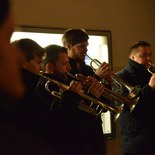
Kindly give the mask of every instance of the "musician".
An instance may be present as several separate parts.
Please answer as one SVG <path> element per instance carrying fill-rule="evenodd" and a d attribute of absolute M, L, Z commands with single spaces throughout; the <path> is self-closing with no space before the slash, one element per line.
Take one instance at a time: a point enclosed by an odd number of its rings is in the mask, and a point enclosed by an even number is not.
<path fill-rule="evenodd" d="M 58 81 L 68 85 L 70 84 L 70 81 L 67 80 L 67 75 L 66 73 L 70 70 L 70 66 L 68 62 L 68 57 L 66 53 L 66 49 L 60 46 L 54 45 L 52 45 L 45 48 L 45 56 L 43 62 L 43 72 L 45 76 L 49 78 L 58 80 Z M 37 88 L 38 92 L 49 106 L 49 107 L 53 108 L 52 107 L 53 96 L 46 90 L 45 89 L 45 85 L 48 80 L 43 77 L 41 77 L 38 83 Z M 60 88 L 55 84 L 51 82 L 49 85 L 49 90 L 51 87 L 51 90 L 59 91 Z M 78 90 L 78 85 L 76 85 L 77 87 Z M 55 106 L 54 104 L 53 106 Z M 75 85 L 75 82 L 74 83 Z"/>
<path fill-rule="evenodd" d="M 128 64 L 121 71 L 117 72 L 117 75 L 133 86 L 135 86 L 140 85 L 140 86 L 142 90 L 140 94 L 140 99 L 133 112 L 131 114 L 129 108 L 125 105 L 122 113 L 119 120 L 120 128 L 121 143 L 122 151 L 125 155 L 154 155 L 155 153 L 155 144 L 154 139 L 155 139 L 153 123 L 155 120 L 153 115 L 155 106 L 154 102 L 155 98 L 155 75 L 151 75 L 147 69 L 151 62 L 152 64 L 152 52 L 151 47 L 149 43 L 145 41 L 138 41 L 130 47 L 130 50 Z M 123 93 L 123 94 L 127 93 L 126 89 Z"/>
<path fill-rule="evenodd" d="M 71 70 L 70 73 L 74 75 L 78 73 L 80 73 L 83 75 L 87 76 L 92 75 L 99 80 L 101 80 L 105 78 L 110 72 L 110 68 L 109 64 L 108 64 L 104 62 L 101 65 L 96 71 L 95 74 L 93 70 L 90 66 L 89 66 L 85 64 L 85 57 L 87 50 L 88 43 L 89 37 L 87 33 L 82 29 L 69 29 L 65 31 L 62 37 L 62 40 L 63 46 L 67 48 L 68 55 L 69 57 L 69 62 L 71 66 Z"/>
<path fill-rule="evenodd" d="M 52 135 L 51 133 L 53 126 L 53 119 L 48 106 L 44 100 L 40 97 L 36 89 L 37 84 L 40 78 L 41 77 L 37 75 L 40 71 L 42 59 L 44 55 L 44 50 L 39 44 L 32 40 L 27 38 L 17 40 L 12 43 L 14 47 L 18 48 L 22 56 L 22 58 L 19 65 L 19 68 L 21 68 L 21 72 L 26 91 L 24 95 L 15 106 L 14 114 L 14 118 L 15 122 L 19 128 L 19 132 L 20 142 L 22 142 L 18 144 L 18 149 L 16 149 L 18 153 L 23 154 L 52 154 L 56 155 L 57 153 L 51 139 Z M 22 130 L 23 135 L 21 136 L 20 133 Z"/>
<path fill-rule="evenodd" d="M 16 154 L 17 155 L 37 154 L 40 155 L 42 154 L 51 155 L 51 154 L 56 155 L 53 150 L 51 146 L 49 148 L 49 144 L 39 138 L 40 137 L 37 138 L 33 135 L 30 134 L 29 131 L 22 128 L 19 123 L 16 122 L 17 119 L 19 119 L 16 115 L 15 109 L 17 104 L 18 100 L 14 100 L 14 96 L 16 99 L 20 99 L 23 97 L 24 93 L 24 86 L 20 72 L 19 63 L 21 59 L 20 52 L 19 50 L 10 44 L 10 38 L 14 27 L 10 3 L 9 4 L 9 0 L 1 0 L 0 3 L 0 63 L 0 69 L 1 73 L 0 78 L 0 91 L 1 89 L 0 97 L 1 101 L 0 108 L 0 153 L 2 155 Z M 35 116 L 35 112 L 33 110 L 34 114 Z"/>
<path fill-rule="evenodd" d="M 104 141 L 102 129 L 98 129 L 93 122 L 97 122 L 99 121 L 96 117 L 81 110 L 78 107 L 79 104 L 75 104 L 73 100 L 74 99 L 76 99 L 76 94 L 70 94 L 70 100 L 64 104 L 58 104 L 60 103 L 54 101 L 53 97 L 46 91 L 45 90 L 45 84 L 47 80 L 44 80 L 43 78 L 39 81 L 38 85 L 38 89 L 44 97 L 46 92 L 46 98 L 52 105 L 51 109 L 53 114 L 54 112 L 57 117 L 56 121 L 59 122 L 58 117 L 60 117 L 63 113 L 63 118 L 60 118 L 62 124 L 56 123 L 58 127 L 55 126 L 55 137 L 56 135 L 55 141 L 58 145 L 58 149 L 60 149 L 59 146 L 63 150 L 64 154 L 80 154 L 82 155 L 87 154 L 92 155 L 96 154 L 97 155 L 104 151 L 99 151 L 101 150 L 99 149 L 104 150 Z M 69 59 L 67 53 L 67 49 L 63 47 L 56 45 L 49 45 L 49 46 L 45 48 L 46 56 L 43 62 L 44 67 L 45 75 L 53 79 L 57 79 L 57 80 L 66 84 L 69 84 L 70 82 L 67 75 L 71 68 L 69 63 Z M 100 96 L 102 92 L 103 86 L 101 85 L 97 82 L 93 82 L 93 86 L 91 88 L 90 93 L 91 93 L 97 97 L 98 95 Z M 57 90 L 59 91 L 58 87 L 57 89 L 53 84 L 49 86 L 50 90 Z M 68 92 L 63 92 L 62 97 Z M 92 88 L 97 88 L 98 86 L 98 90 Z M 98 140 L 101 138 L 103 141 Z M 99 145 L 103 146 L 102 147 L 101 149 Z M 59 131 L 60 133 L 61 131 L 61 137 L 60 135 Z M 79 103 L 81 102 L 78 99 Z"/>
<path fill-rule="evenodd" d="M 14 21 L 12 13 L 10 9 L 12 9 L 8 0 L 1 0 L 0 3 L 0 46 L 0 87 L 1 91 L 2 91 L 10 96 L 14 97 L 18 97 L 22 96 L 24 92 L 24 88 L 20 74 L 20 70 L 18 68 L 18 62 L 20 58 L 20 55 L 17 49 L 16 49 L 10 45 L 10 39 L 13 31 L 14 25 Z"/>
<path fill-rule="evenodd" d="M 89 36 L 88 35 L 83 29 L 69 29 L 65 31 L 62 38 L 62 42 L 65 48 L 66 46 L 69 58 L 69 62 L 71 66 L 71 68 L 70 73 L 74 75 L 78 73 L 79 73 L 86 76 L 91 76 L 95 77 L 99 81 L 103 79 L 110 74 L 110 67 L 107 63 L 103 62 L 99 68 L 98 68 L 95 73 L 92 68 L 85 64 L 85 57 L 87 50 Z M 97 142 L 93 145 L 96 146 L 97 144 L 98 148 L 98 153 L 95 154 L 105 154 L 105 148 L 103 132 L 101 130 L 101 121 L 99 117 L 98 120 L 93 120 L 92 124 L 90 124 L 96 128 L 96 130 L 95 135 L 94 135 Z M 96 136 L 99 135 L 100 135 L 100 137 Z"/>
<path fill-rule="evenodd" d="M 13 113 L 14 107 L 16 104 L 17 100 L 23 96 L 24 92 L 24 87 L 18 66 L 18 62 L 20 58 L 20 54 L 19 54 L 18 50 L 11 46 L 10 41 L 14 26 L 14 22 L 13 15 L 11 11 L 10 1 L 8 0 L 1 0 L 0 3 L 0 138 L 0 155 L 13 154 L 18 152 L 14 150 L 18 149 L 16 143 L 17 135 L 21 133 L 17 131 L 17 127 L 15 123 L 13 123 Z"/>

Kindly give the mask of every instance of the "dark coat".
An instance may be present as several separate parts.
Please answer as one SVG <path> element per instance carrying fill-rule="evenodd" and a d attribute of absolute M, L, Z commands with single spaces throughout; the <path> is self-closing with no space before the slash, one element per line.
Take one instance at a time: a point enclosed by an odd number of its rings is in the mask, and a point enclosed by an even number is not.
<path fill-rule="evenodd" d="M 79 120 L 77 113 L 77 104 L 80 100 L 80 97 L 76 94 L 72 92 L 67 91 L 63 93 L 62 100 L 52 96 L 45 89 L 45 84 L 47 80 L 41 77 L 41 78 L 26 70 L 23 70 L 23 75 L 26 87 L 26 93 L 24 97 L 16 106 L 16 117 L 17 122 L 24 131 L 29 134 L 33 136 L 38 142 L 40 141 L 44 143 L 47 148 L 50 146 L 50 151 L 52 150 L 51 154 L 68 155 L 76 154 L 81 154 L 81 149 L 79 149 L 79 137 L 82 137 L 79 134 L 76 120 Z M 36 88 L 39 79 L 41 80 L 38 85 L 41 84 L 41 93 L 49 95 L 49 98 L 45 100 L 43 95 L 39 94 L 39 89 Z M 59 90 L 59 88 L 55 85 L 51 84 L 51 90 Z M 44 150 L 44 146 L 40 146 L 39 148 L 46 152 L 41 154 L 45 154 L 49 150 L 47 149 Z M 50 104 L 54 105 L 50 109 Z M 64 80 L 62 79 L 61 83 Z"/>
<path fill-rule="evenodd" d="M 126 153 L 139 153 L 139 155 L 148 154 L 155 154 L 155 148 L 154 150 L 155 145 L 154 138 L 155 138 L 154 133 L 154 128 L 152 123 L 155 121 L 155 117 L 153 115 L 155 106 L 154 101 L 155 103 L 155 91 L 152 91 L 149 85 L 148 85 L 151 75 L 147 70 L 144 65 L 139 64 L 133 60 L 129 59 L 127 66 L 125 68 L 118 72 L 116 74 L 123 79 L 128 83 L 133 86 L 135 86 L 140 85 L 141 89 L 141 91 L 139 95 L 139 101 L 132 113 L 130 113 L 129 109 L 125 104 L 122 114 L 121 114 L 119 119 L 120 129 L 121 143 L 122 151 Z"/>
<path fill-rule="evenodd" d="M 23 81 L 26 87 L 26 91 L 24 96 L 19 100 L 14 102 L 10 99 L 5 100 L 5 102 L 4 107 L 1 103 L 1 106 L 0 111 L 1 109 L 0 118 L 1 122 L 0 127 L 1 140 L 0 141 L 0 154 L 8 155 L 12 154 L 13 155 L 32 155 L 36 154 L 40 155 L 44 154 L 49 155 L 50 154 L 56 155 L 56 153 L 53 148 L 49 140 L 49 138 L 50 128 L 54 125 L 50 123 L 50 117 L 51 113 L 49 111 L 47 107 L 41 100 L 37 94 L 35 90 L 36 85 L 38 81 L 38 77 L 32 73 L 28 71 L 23 69 L 22 72 L 23 77 Z"/>
<path fill-rule="evenodd" d="M 103 133 L 101 125 L 101 120 L 98 118 L 79 109 L 78 110 L 78 106 L 80 102 L 79 98 L 76 94 L 66 91 L 62 94 L 63 96 L 63 101 L 59 102 L 54 99 L 53 97 L 49 96 L 48 101 L 48 103 L 52 103 L 51 111 L 55 117 L 56 122 L 55 123 L 54 130 L 53 130 L 55 134 L 55 141 L 57 144 L 56 148 L 58 148 L 62 150 L 61 154 L 64 155 L 72 154 L 77 155 L 104 155 L 104 140 Z M 45 89 L 44 84 L 45 86 L 46 80 L 42 78 L 41 78 L 38 84 L 39 89 L 37 90 L 40 90 L 40 94 L 44 94 L 46 93 L 46 98 L 48 94 L 48 93 Z M 66 81 L 66 82 L 62 79 L 53 75 L 50 75 L 46 74 L 46 76 L 56 79 L 61 82 L 68 84 L 70 82 Z M 50 85 L 50 90 L 57 90 L 57 87 L 54 85 Z M 66 98 L 67 94 L 69 95 L 69 99 Z"/>
<path fill-rule="evenodd" d="M 104 155 L 105 153 L 105 144 L 104 135 L 102 129 L 101 123 L 101 119 L 99 116 L 98 118 L 92 115 L 82 111 L 78 111 L 77 117 L 78 116 L 77 120 L 79 128 L 80 131 L 81 129 L 80 135 L 81 133 L 81 139 L 79 142 L 79 146 L 80 146 L 85 150 L 81 154 L 94 155 Z M 85 76 L 94 75 L 95 75 L 92 68 L 84 63 L 83 61 L 80 66 L 80 71 L 76 66 L 76 61 L 70 58 L 69 61 L 70 64 L 72 69 L 71 69 L 70 73 L 73 75 L 79 73 Z M 80 154 L 80 152 L 78 153 Z"/>
<path fill-rule="evenodd" d="M 85 76 L 94 75 L 94 72 L 92 68 L 84 63 L 85 62 L 81 62 L 80 69 L 78 69 L 76 65 L 76 61 L 74 59 L 70 58 L 69 57 L 69 62 L 71 66 L 71 71 L 69 72 L 73 75 L 80 73 L 81 74 Z"/>
<path fill-rule="evenodd" d="M 96 124 L 101 124 L 100 120 L 89 114 L 78 109 L 78 106 L 80 102 L 81 98 L 76 94 L 72 92 L 66 91 L 65 90 L 62 94 L 62 99 L 58 99 L 48 94 L 51 94 L 45 90 L 45 84 L 47 80 L 41 77 L 39 82 L 37 88 L 40 93 L 40 96 L 42 93 L 42 98 L 46 97 L 46 101 L 50 104 L 51 104 L 51 108 L 50 108 L 52 115 L 53 119 L 53 123 L 54 125 L 51 132 L 52 132 L 54 144 L 52 145 L 57 149 L 55 150 L 59 150 L 59 154 L 66 155 L 83 155 L 87 154 L 92 155 L 100 154 L 99 152 L 100 148 L 101 150 L 104 149 L 100 147 L 100 145 L 104 146 L 101 142 L 99 146 L 96 144 L 99 139 L 103 136 L 102 129 L 96 128 Z M 67 84 L 70 83 L 61 78 L 51 74 L 43 74 L 48 77 Z M 57 85 L 50 83 L 49 88 L 52 92 L 53 90 L 58 91 L 59 89 Z"/>

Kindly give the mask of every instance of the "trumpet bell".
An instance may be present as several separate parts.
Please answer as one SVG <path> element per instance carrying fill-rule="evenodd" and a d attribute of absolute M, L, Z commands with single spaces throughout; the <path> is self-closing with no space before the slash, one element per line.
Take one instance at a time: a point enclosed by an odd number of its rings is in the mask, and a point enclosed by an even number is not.
<path fill-rule="evenodd" d="M 119 85 L 120 85 L 120 89 L 123 89 L 123 87 L 127 89 L 129 93 L 128 92 L 128 97 L 131 99 L 136 98 L 138 96 L 141 89 L 139 85 L 138 85 L 134 87 L 128 84 L 128 83 L 118 76 L 114 74 L 110 77 Z"/>
<path fill-rule="evenodd" d="M 133 98 L 138 95 L 140 90 L 140 87 L 132 87 L 130 88 L 131 91 L 131 88 L 132 88 L 132 91 L 130 93 L 130 95 L 133 95 L 129 97 L 129 93 L 128 96 L 128 97 L 123 96 L 121 95 L 117 92 L 111 90 L 105 87 L 104 88 L 104 93 L 103 91 L 102 97 L 104 97 L 111 102 L 116 101 L 116 102 L 125 104 L 129 107 L 131 112 L 132 112 L 136 105 L 137 105 L 139 98 L 137 97 L 138 98 Z M 89 86 L 91 86 L 89 85 L 92 84 L 87 81 L 86 83 L 86 78 L 85 76 L 80 74 L 76 74 L 74 77 L 72 74 L 72 76 L 83 84 L 85 84 Z M 117 90 L 118 92 L 118 89 Z"/>
<path fill-rule="evenodd" d="M 117 105 L 117 111 L 114 115 L 113 113 L 114 117 L 114 122 L 116 122 L 120 115 L 123 110 L 124 106 L 124 104 L 123 104 L 118 107 Z"/>
<path fill-rule="evenodd" d="M 130 105 L 130 113 L 133 111 L 137 104 L 139 100 L 139 97 L 138 97 L 133 100 L 134 102 L 134 103 Z"/>
<path fill-rule="evenodd" d="M 137 97 L 140 91 L 140 87 L 139 86 L 133 87 L 126 82 L 115 74 L 111 74 L 113 75 L 109 75 L 109 80 L 107 82 L 111 83 L 115 86 L 120 90 L 123 88 L 121 87 L 125 87 L 128 91 L 129 92 L 128 96 L 130 99 L 135 98 Z M 96 59 L 92 59 L 89 55 L 86 54 L 87 57 L 91 60 L 90 65 L 91 68 L 95 71 L 96 71 L 96 69 L 93 65 L 93 62 L 96 66 L 100 67 L 101 66 L 101 62 Z M 151 67 L 154 68 L 155 68 L 155 67 Z M 155 72 L 155 69 L 154 70 Z"/>

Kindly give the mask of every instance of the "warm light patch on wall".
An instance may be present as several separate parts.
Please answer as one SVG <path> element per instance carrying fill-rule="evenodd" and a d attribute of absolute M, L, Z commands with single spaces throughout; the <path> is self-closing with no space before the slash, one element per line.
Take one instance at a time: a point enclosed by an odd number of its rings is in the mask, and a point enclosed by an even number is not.
<path fill-rule="evenodd" d="M 62 34 L 57 34 L 43 33 L 25 32 L 14 32 L 11 38 L 11 42 L 22 38 L 29 38 L 37 42 L 40 46 L 45 47 L 48 45 L 53 44 L 61 45 L 62 47 L 61 37 L 62 39 Z M 108 62 L 109 57 L 108 53 L 107 38 L 108 37 L 100 36 L 89 35 L 89 41 L 88 52 L 87 52 L 90 57 L 95 58 L 102 62 L 104 62 L 102 61 Z M 89 59 L 85 59 L 87 60 L 86 62 L 88 65 L 90 61 Z"/>

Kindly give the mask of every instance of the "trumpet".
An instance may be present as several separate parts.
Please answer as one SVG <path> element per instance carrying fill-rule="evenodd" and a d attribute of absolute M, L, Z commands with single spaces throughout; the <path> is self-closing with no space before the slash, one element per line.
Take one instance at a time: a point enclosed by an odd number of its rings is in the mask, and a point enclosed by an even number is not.
<path fill-rule="evenodd" d="M 78 95 L 82 98 L 90 102 L 90 105 L 86 105 L 82 102 L 81 104 L 80 102 L 79 108 L 96 116 L 98 116 L 102 113 L 102 109 L 105 109 L 111 112 L 114 117 L 114 120 L 118 120 L 117 119 L 122 111 L 123 109 L 123 107 L 122 106 L 118 107 L 110 106 L 103 102 L 99 101 L 98 100 L 83 93 L 79 93 Z M 50 94 L 59 98 L 62 98 L 62 94 L 55 91 L 50 91 L 49 87 L 48 87 L 51 82 L 55 84 L 59 87 L 65 89 L 63 90 L 68 90 L 69 88 L 69 86 L 62 83 L 56 80 L 52 79 L 51 79 L 47 77 L 41 73 L 38 74 L 47 80 L 47 81 L 45 85 L 45 89 L 50 93 L 52 93 Z M 97 108 L 95 110 L 93 106 L 91 105 L 95 104 Z M 98 109 L 100 107 L 101 109 L 98 113 Z"/>
<path fill-rule="evenodd" d="M 110 79 L 120 87 L 118 88 L 122 89 L 122 87 L 126 88 L 127 89 L 129 93 L 128 92 L 128 96 L 130 99 L 137 98 L 138 95 L 141 89 L 140 86 L 136 86 L 134 87 L 130 85 L 122 79 L 115 74 L 113 72 L 110 76 Z M 101 62 L 96 59 L 92 59 L 91 57 L 86 54 L 87 57 L 91 59 L 90 66 L 95 72 L 96 70 L 97 69 L 93 67 L 93 63 L 95 63 L 99 68 L 101 64 Z"/>
<path fill-rule="evenodd" d="M 152 74 L 154 74 L 155 72 L 155 64 L 153 64 L 149 63 L 149 67 L 146 69 Z"/>
<path fill-rule="evenodd" d="M 120 103 L 125 104 L 130 108 L 130 112 L 132 112 L 133 111 L 135 107 L 138 102 L 139 98 L 133 99 L 127 98 L 121 95 L 116 92 L 113 91 L 108 88 L 107 89 L 104 85 L 104 91 L 102 95 L 102 97 L 104 97 L 110 101 L 112 102 L 113 101 L 122 102 Z M 83 84 L 85 84 L 89 87 L 91 84 L 85 80 L 87 79 L 84 75 L 80 74 L 76 74 L 74 77 L 72 74 L 68 73 L 68 75 L 75 79 L 79 81 Z"/>

